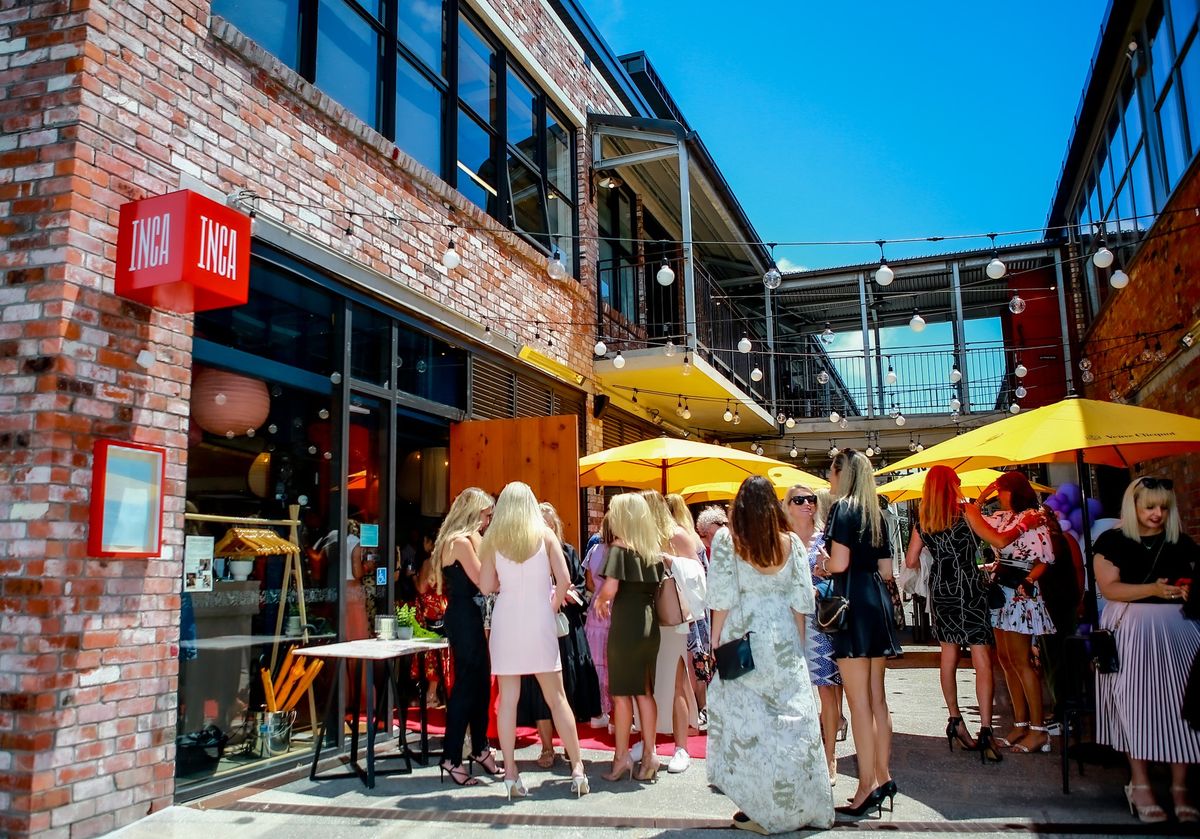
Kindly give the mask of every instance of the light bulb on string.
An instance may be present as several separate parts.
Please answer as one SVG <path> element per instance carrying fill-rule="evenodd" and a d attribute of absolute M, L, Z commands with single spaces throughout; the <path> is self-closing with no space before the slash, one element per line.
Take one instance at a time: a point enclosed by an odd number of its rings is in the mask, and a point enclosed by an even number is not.
<path fill-rule="evenodd" d="M 1095 381 L 1095 373 L 1090 369 L 1086 369 L 1081 372 L 1080 376 L 1082 383 L 1089 384 Z"/>
<path fill-rule="evenodd" d="M 988 277 L 993 280 L 998 280 L 1004 277 L 1007 272 L 1007 268 L 1004 262 L 1000 259 L 996 245 L 996 233 L 989 234 L 992 243 L 993 253 L 992 258 L 987 265 L 985 270 Z"/>
<path fill-rule="evenodd" d="M 821 341 L 827 345 L 833 344 L 835 337 L 830 321 L 826 321 L 823 330 L 820 334 Z"/>
<path fill-rule="evenodd" d="M 916 443 L 910 436 L 910 442 L 908 448 L 910 452 L 916 452 Z"/>
<path fill-rule="evenodd" d="M 951 412 L 956 412 L 960 411 L 961 407 L 961 401 L 956 397 L 952 397 L 949 403 L 949 407 Z"/>
<path fill-rule="evenodd" d="M 664 346 L 664 353 L 666 357 L 674 357 L 677 352 L 677 346 L 669 336 Z"/>
<path fill-rule="evenodd" d="M 1018 399 L 1023 399 L 1027 396 L 1028 392 L 1026 388 L 1022 385 L 1018 385 L 1014 391 L 1014 396 Z"/>
<path fill-rule="evenodd" d="M 692 369 L 692 364 L 690 360 L 690 357 L 686 352 L 681 372 L 682 377 L 691 375 Z"/>
<path fill-rule="evenodd" d="M 846 416 L 842 416 L 838 424 L 840 428 L 844 429 L 848 427 L 848 420 Z"/>
<path fill-rule="evenodd" d="M 1028 374 L 1028 370 L 1026 366 L 1018 360 L 1013 372 L 1018 379 L 1023 379 Z"/>
<path fill-rule="evenodd" d="M 727 402 L 727 406 L 722 416 L 723 420 L 728 423 L 733 421 L 733 414 Z"/>
<path fill-rule="evenodd" d="M 792 459 L 796 459 L 799 456 L 799 452 L 794 443 L 789 451 L 789 455 Z"/>
<path fill-rule="evenodd" d="M 494 338 L 494 334 L 489 324 L 485 323 L 482 339 L 485 344 L 491 344 Z"/>
<path fill-rule="evenodd" d="M 793 417 L 789 415 L 785 421 L 785 426 L 790 429 L 795 427 L 797 421 Z"/>
<path fill-rule="evenodd" d="M 809 464 L 809 458 L 806 450 L 802 458 L 802 462 L 805 466 Z"/>
<path fill-rule="evenodd" d="M 656 274 L 656 280 L 659 285 L 665 287 L 670 286 L 675 280 L 675 273 L 669 264 L 665 256 L 663 262 Z"/>
<path fill-rule="evenodd" d="M 750 372 L 750 377 L 753 382 L 758 382 L 762 380 L 764 375 L 761 369 L 757 366 Z"/>
<path fill-rule="evenodd" d="M 870 458 L 874 456 L 875 452 L 872 446 L 868 445 L 863 452 L 866 457 Z"/>
<path fill-rule="evenodd" d="M 905 425 L 907 420 L 902 413 L 898 413 L 895 419 L 895 424 L 901 427 Z"/>
<path fill-rule="evenodd" d="M 595 344 L 593 349 L 596 356 L 602 356 L 606 355 L 608 348 L 603 339 L 599 339 Z"/>
<path fill-rule="evenodd" d="M 677 395 L 677 400 L 676 415 L 682 417 L 683 412 L 682 399 L 681 395 Z"/>
<path fill-rule="evenodd" d="M 786 420 L 786 414 L 781 410 L 776 414 L 776 419 L 779 424 L 783 424 Z"/>
<path fill-rule="evenodd" d="M 832 443 L 828 451 L 829 456 L 832 458 L 836 457 L 840 453 L 840 449 Z"/>
<path fill-rule="evenodd" d="M 1021 408 L 1020 404 L 1014 401 L 1010 404 L 1009 410 L 1010 414 L 1016 415 L 1020 412 Z"/>
<path fill-rule="evenodd" d="M 898 378 L 890 361 L 890 356 L 889 358 L 888 369 L 885 378 L 886 385 L 896 385 Z"/>
<path fill-rule="evenodd" d="M 1162 346 L 1161 341 L 1156 339 L 1154 350 L 1154 360 L 1160 362 L 1164 361 L 1166 358 L 1166 353 Z"/>
<path fill-rule="evenodd" d="M 949 374 L 949 380 L 951 384 L 958 384 L 962 379 L 962 373 L 956 365 L 952 367 L 952 368 Z"/>
<path fill-rule="evenodd" d="M 771 251 L 770 260 L 770 264 L 763 276 L 763 282 L 765 287 L 770 290 L 774 290 L 778 288 L 782 281 L 782 275 L 778 268 L 774 255 L 775 243 L 768 243 Z"/>
<path fill-rule="evenodd" d="M 916 450 L 918 453 L 923 452 L 925 447 L 919 441 L 916 446 Z"/>
<path fill-rule="evenodd" d="M 553 251 L 547 261 L 547 272 L 550 278 L 554 280 L 560 280 L 566 277 L 567 273 L 567 269 L 562 260 L 560 252 L 556 243 Z"/>
<path fill-rule="evenodd" d="M 744 354 L 750 353 L 753 347 L 752 343 L 747 334 L 743 334 L 737 345 L 738 351 Z"/>
<path fill-rule="evenodd" d="M 739 409 L 735 406 L 732 423 L 737 426 L 741 421 Z"/>
<path fill-rule="evenodd" d="M 623 356 L 620 351 L 618 351 L 612 362 L 615 369 L 621 369 L 625 366 L 626 362 Z"/>
<path fill-rule="evenodd" d="M 1024 312 L 1027 306 L 1027 302 L 1018 294 L 1014 294 L 1010 300 L 1008 306 L 1009 309 L 1012 314 L 1018 315 Z"/>
<path fill-rule="evenodd" d="M 1113 264 L 1115 257 L 1112 251 L 1102 244 L 1099 248 L 1093 255 L 1092 259 L 1093 263 L 1097 268 L 1104 269 L 1108 268 Z"/>
<path fill-rule="evenodd" d="M 822 369 L 818 373 L 816 377 L 817 384 L 826 385 L 829 381 L 829 375 L 826 371 Z"/>
<path fill-rule="evenodd" d="M 638 404 L 638 390 L 634 388 L 632 396 L 632 400 L 631 400 L 633 404 Z"/>
<path fill-rule="evenodd" d="M 877 240 L 876 244 L 880 247 L 880 264 L 874 274 L 874 279 L 877 284 L 882 287 L 890 286 L 895 278 L 894 270 L 887 263 L 884 253 L 884 248 L 885 240 Z"/>
<path fill-rule="evenodd" d="M 914 308 L 912 317 L 909 322 L 910 328 L 915 332 L 920 333 L 926 328 L 926 321 L 920 314 L 918 309 Z"/>
<path fill-rule="evenodd" d="M 1081 358 L 1078 364 L 1079 369 L 1083 371 L 1091 370 L 1093 366 L 1093 362 L 1085 356 Z"/>
<path fill-rule="evenodd" d="M 836 410 L 832 410 L 829 415 L 829 421 L 835 424 L 839 422 L 841 418 L 841 416 Z"/>
<path fill-rule="evenodd" d="M 1129 285 L 1130 278 L 1122 269 L 1118 268 L 1112 274 L 1109 279 L 1110 286 L 1116 289 L 1122 289 Z"/>
<path fill-rule="evenodd" d="M 457 268 L 461 265 L 461 257 L 456 249 L 453 235 L 454 227 L 451 227 L 451 234 L 446 251 L 442 255 L 441 262 L 447 270 L 453 270 Z"/>
<path fill-rule="evenodd" d="M 690 420 L 692 416 L 688 402 L 685 400 L 682 416 L 685 420 Z"/>

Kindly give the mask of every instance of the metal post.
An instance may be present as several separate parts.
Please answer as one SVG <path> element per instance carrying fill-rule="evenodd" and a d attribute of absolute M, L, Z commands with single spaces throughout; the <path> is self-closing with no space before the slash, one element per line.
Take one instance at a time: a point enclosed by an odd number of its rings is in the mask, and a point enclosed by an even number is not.
<path fill-rule="evenodd" d="M 863 349 L 865 390 L 866 394 L 866 415 L 869 419 L 874 416 L 874 401 L 872 397 L 872 380 L 870 366 L 870 340 L 868 331 L 867 316 L 866 284 L 865 273 L 859 272 L 857 277 L 860 302 L 860 325 Z M 881 413 L 883 408 L 881 403 Z"/>
<path fill-rule="evenodd" d="M 1073 381 L 1073 367 L 1069 336 L 1068 317 L 1066 302 L 1064 279 L 1061 260 L 1056 258 L 1055 263 L 1056 284 L 1060 318 L 1061 337 L 1063 353 L 1065 380 L 1067 393 L 1073 393 L 1075 389 Z"/>
<path fill-rule="evenodd" d="M 961 405 L 960 412 L 965 414 L 970 412 L 969 381 L 965 351 L 965 342 L 961 291 L 960 262 L 951 262 L 952 284 L 952 298 L 954 309 L 953 331 L 954 351 L 957 366 L 962 376 L 958 394 Z"/>
<path fill-rule="evenodd" d="M 773 311 L 772 291 L 764 285 L 764 309 L 766 316 L 767 335 L 766 340 L 768 351 L 767 358 L 770 362 L 767 363 L 769 379 L 769 395 L 770 403 L 775 411 L 780 410 L 777 400 L 775 348 L 775 321 Z"/>
<path fill-rule="evenodd" d="M 1093 565 L 1093 547 L 1091 535 L 1091 524 L 1088 508 L 1090 476 L 1088 468 L 1084 460 L 1083 450 L 1076 450 L 1077 475 L 1081 491 L 1082 526 L 1084 543 L 1085 592 L 1084 605 L 1084 623 L 1094 626 L 1097 621 L 1098 613 L 1096 584 Z"/>
<path fill-rule="evenodd" d="M 683 254 L 686 337 L 687 347 L 693 354 L 697 350 L 697 335 L 694 265 L 694 253 L 692 243 L 692 224 L 690 195 L 689 156 L 685 140 L 679 140 L 677 144 L 678 152 L 680 195 L 680 208 Z"/>

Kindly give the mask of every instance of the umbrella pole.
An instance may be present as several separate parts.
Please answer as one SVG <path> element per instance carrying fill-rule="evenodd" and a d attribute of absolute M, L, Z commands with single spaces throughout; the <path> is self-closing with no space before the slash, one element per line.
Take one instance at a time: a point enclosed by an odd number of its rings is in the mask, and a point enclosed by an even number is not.
<path fill-rule="evenodd" d="M 1084 600 L 1084 623 L 1095 626 L 1098 616 L 1093 560 L 1093 548 L 1091 534 L 1091 524 L 1088 507 L 1089 491 L 1088 471 L 1082 450 L 1076 450 L 1077 475 L 1081 491 L 1082 504 L 1081 506 L 1084 547 L 1085 582 L 1086 590 Z"/>
<path fill-rule="evenodd" d="M 661 492 L 664 497 L 667 495 L 668 479 L 668 468 L 666 459 L 661 460 L 661 468 L 660 472 L 661 476 Z"/>

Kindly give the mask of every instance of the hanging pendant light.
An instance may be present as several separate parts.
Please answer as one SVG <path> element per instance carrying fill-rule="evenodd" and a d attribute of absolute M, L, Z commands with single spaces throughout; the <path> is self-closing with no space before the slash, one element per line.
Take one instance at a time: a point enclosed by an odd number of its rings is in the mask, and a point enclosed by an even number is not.
<path fill-rule="evenodd" d="M 880 264 L 874 275 L 874 279 L 877 284 L 882 287 L 890 286 L 895 278 L 894 270 L 887 263 L 883 248 L 886 240 L 878 240 L 876 242 L 880 249 Z"/>
<path fill-rule="evenodd" d="M 1122 289 L 1129 285 L 1130 280 L 1129 276 L 1122 269 L 1118 268 L 1112 274 L 1109 279 L 1110 286 L 1115 289 Z"/>
<path fill-rule="evenodd" d="M 665 257 L 655 276 L 659 285 L 665 287 L 670 286 L 674 281 L 676 276 Z"/>
<path fill-rule="evenodd" d="M 604 356 L 607 352 L 607 345 L 602 338 L 596 342 L 593 349 L 596 356 Z"/>
<path fill-rule="evenodd" d="M 620 351 L 618 351 L 612 362 L 615 369 L 621 369 L 625 366 L 626 362 L 623 356 Z"/>
<path fill-rule="evenodd" d="M 822 369 L 816 376 L 816 380 L 819 384 L 824 385 L 829 382 L 829 375 L 826 371 Z"/>
<path fill-rule="evenodd" d="M 951 398 L 949 402 L 949 408 L 951 412 L 959 412 L 961 408 L 961 402 L 956 396 Z"/>
<path fill-rule="evenodd" d="M 547 272 L 550 278 L 554 280 L 560 280 L 566 277 L 567 273 L 567 269 L 562 260 L 560 252 L 557 245 L 555 245 L 552 253 L 547 261 Z"/>
<path fill-rule="evenodd" d="M 793 444 L 789 452 L 789 456 L 793 459 L 795 459 L 799 456 L 799 452 L 795 444 Z"/>
<path fill-rule="evenodd" d="M 738 351 L 744 354 L 747 354 L 751 352 L 753 345 L 747 334 L 743 334 L 737 345 Z"/>
<path fill-rule="evenodd" d="M 737 426 L 741 421 L 739 408 L 735 406 L 734 411 L 732 423 Z"/>
<path fill-rule="evenodd" d="M 888 386 L 897 384 L 898 378 L 890 361 L 890 356 L 888 356 L 888 368 L 885 377 L 885 381 Z"/>
<path fill-rule="evenodd" d="M 1113 263 L 1115 257 L 1112 251 L 1102 242 L 1101 246 L 1093 255 L 1092 260 L 1095 267 L 1102 269 L 1109 268 Z"/>
<path fill-rule="evenodd" d="M 949 374 L 949 380 L 951 384 L 958 384 L 962 379 L 962 374 L 955 364 L 952 368 Z"/>
<path fill-rule="evenodd" d="M 457 268 L 461 265 L 461 256 L 456 250 L 453 232 L 455 228 L 451 226 L 451 233 L 448 245 L 446 250 L 443 254 L 441 260 L 444 267 L 448 270 L 453 270 Z"/>
<path fill-rule="evenodd" d="M 1026 388 L 1022 385 L 1018 385 L 1014 392 L 1014 396 L 1018 399 L 1022 399 L 1026 397 L 1028 392 Z"/>
<path fill-rule="evenodd" d="M 669 336 L 664 346 L 664 353 L 666 357 L 674 357 L 677 352 L 677 346 Z"/>
<path fill-rule="evenodd" d="M 834 333 L 831 327 L 831 322 L 826 321 L 823 330 L 820 334 L 821 341 L 827 345 L 831 345 L 834 341 L 835 337 Z"/>
<path fill-rule="evenodd" d="M 1018 294 L 1014 294 L 1010 300 L 1008 306 L 1011 313 L 1015 315 L 1019 315 L 1025 311 L 1027 307 L 1027 302 Z"/>
<path fill-rule="evenodd" d="M 763 378 L 763 373 L 761 369 L 757 366 L 750 372 L 750 377 L 753 382 L 760 382 Z"/>
<path fill-rule="evenodd" d="M 896 425 L 901 427 L 905 425 L 907 420 L 902 413 L 898 413 L 894 420 Z"/>
<path fill-rule="evenodd" d="M 692 364 L 690 360 L 690 356 L 686 352 L 680 375 L 686 376 L 690 376 L 692 371 Z"/>
<path fill-rule="evenodd" d="M 989 234 L 992 243 L 993 253 L 992 258 L 987 265 L 985 270 L 988 277 L 993 280 L 998 280 L 1003 278 L 1007 272 L 1007 268 L 1004 262 L 1000 259 L 995 241 L 997 233 Z"/>
<path fill-rule="evenodd" d="M 683 411 L 681 416 L 686 420 L 691 420 L 692 414 L 688 401 L 685 398 L 684 404 Z"/>
<path fill-rule="evenodd" d="M 769 290 L 774 290 L 778 288 L 782 281 L 782 275 L 778 268 L 774 255 L 774 249 L 777 243 L 768 243 L 771 251 L 770 264 L 763 276 L 763 282 L 765 287 Z"/>
<path fill-rule="evenodd" d="M 1027 375 L 1028 371 L 1025 365 L 1018 360 L 1018 361 L 1014 370 L 1014 375 L 1019 379 L 1023 379 Z"/>
<path fill-rule="evenodd" d="M 918 309 L 914 308 L 912 317 L 909 322 L 910 328 L 915 332 L 920 333 L 926 328 L 926 321 L 920 314 Z"/>
<path fill-rule="evenodd" d="M 733 421 L 733 414 L 727 401 L 727 406 L 722 416 L 723 420 L 728 423 Z"/>
<path fill-rule="evenodd" d="M 791 416 L 787 416 L 785 422 L 785 426 L 790 429 L 795 427 L 797 421 Z"/>
<path fill-rule="evenodd" d="M 834 424 L 838 423 L 841 419 L 841 415 L 834 409 L 829 415 L 829 421 Z"/>

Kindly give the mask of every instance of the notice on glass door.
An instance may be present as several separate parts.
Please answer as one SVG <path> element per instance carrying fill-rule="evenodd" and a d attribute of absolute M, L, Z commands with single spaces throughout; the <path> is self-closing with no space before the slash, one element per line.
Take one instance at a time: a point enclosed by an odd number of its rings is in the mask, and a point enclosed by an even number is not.
<path fill-rule="evenodd" d="M 214 536 L 187 535 L 185 541 L 185 547 L 183 569 L 183 592 L 208 592 L 213 590 L 213 570 Z"/>

